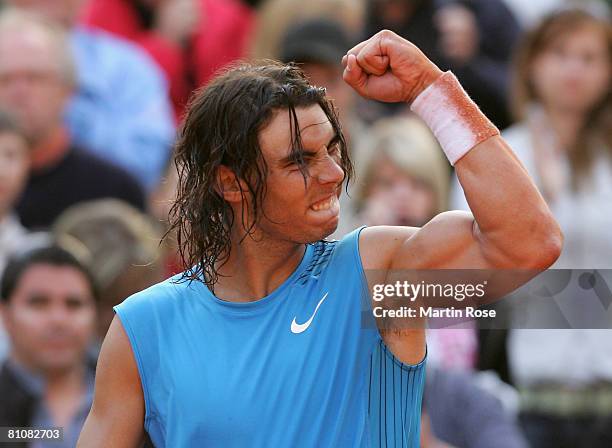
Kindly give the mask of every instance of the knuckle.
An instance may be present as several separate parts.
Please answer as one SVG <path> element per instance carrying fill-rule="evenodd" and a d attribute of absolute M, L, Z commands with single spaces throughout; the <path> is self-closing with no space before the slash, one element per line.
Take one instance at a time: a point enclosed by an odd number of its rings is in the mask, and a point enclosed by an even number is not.
<path fill-rule="evenodd" d="M 387 29 L 383 29 L 385 30 L 380 31 L 379 34 L 380 37 L 386 39 L 391 38 L 395 36 L 395 33 Z"/>

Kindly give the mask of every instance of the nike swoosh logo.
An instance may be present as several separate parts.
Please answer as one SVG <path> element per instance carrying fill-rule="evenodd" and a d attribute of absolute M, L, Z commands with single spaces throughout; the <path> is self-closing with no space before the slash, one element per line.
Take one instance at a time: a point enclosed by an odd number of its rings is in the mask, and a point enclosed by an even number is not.
<path fill-rule="evenodd" d="M 328 295 L 327 292 L 318 303 L 312 315 L 306 322 L 302 324 L 297 324 L 295 316 L 291 324 L 291 331 L 295 334 L 299 334 L 303 332 L 308 329 L 317 313 L 319 308 Z"/>

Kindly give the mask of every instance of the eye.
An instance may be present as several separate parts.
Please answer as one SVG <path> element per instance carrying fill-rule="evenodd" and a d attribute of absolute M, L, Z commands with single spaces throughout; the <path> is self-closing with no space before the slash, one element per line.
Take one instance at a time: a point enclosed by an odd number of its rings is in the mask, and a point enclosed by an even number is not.
<path fill-rule="evenodd" d="M 333 142 L 328 148 L 328 154 L 331 156 L 339 158 L 341 157 L 341 153 L 340 142 Z"/>
<path fill-rule="evenodd" d="M 45 296 L 40 294 L 34 294 L 27 298 L 27 303 L 30 307 L 39 309 L 43 308 L 47 306 L 49 301 L 48 297 Z"/>
<path fill-rule="evenodd" d="M 65 304 L 67 308 L 74 311 L 77 310 L 84 308 L 86 304 L 86 300 L 84 298 L 76 297 L 67 297 L 65 301 Z"/>
<path fill-rule="evenodd" d="M 297 160 L 289 163 L 285 166 L 285 168 L 289 173 L 299 172 L 301 171 L 300 164 Z M 310 163 L 310 159 L 308 158 L 304 158 L 304 165 L 308 165 Z"/>

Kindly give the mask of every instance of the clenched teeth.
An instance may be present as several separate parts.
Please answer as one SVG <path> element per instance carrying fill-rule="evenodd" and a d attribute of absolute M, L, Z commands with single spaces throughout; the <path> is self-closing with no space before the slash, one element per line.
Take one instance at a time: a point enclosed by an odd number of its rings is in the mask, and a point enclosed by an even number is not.
<path fill-rule="evenodd" d="M 328 199 L 324 201 L 313 204 L 311 207 L 314 211 L 318 211 L 327 210 L 331 207 L 336 198 L 333 196 Z"/>

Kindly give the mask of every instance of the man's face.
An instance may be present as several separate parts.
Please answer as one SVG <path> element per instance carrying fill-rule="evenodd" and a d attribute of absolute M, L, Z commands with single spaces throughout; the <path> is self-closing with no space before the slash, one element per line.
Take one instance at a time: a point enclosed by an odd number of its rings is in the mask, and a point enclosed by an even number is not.
<path fill-rule="evenodd" d="M 339 209 L 339 199 L 344 173 L 339 164 L 340 158 L 340 150 L 334 129 L 320 106 L 316 105 L 308 107 L 296 109 L 304 152 L 304 159 L 309 171 L 305 187 L 303 176 L 297 164 L 290 158 L 291 148 L 290 121 L 287 109 L 278 111 L 269 125 L 260 132 L 259 140 L 263 155 L 269 168 L 267 183 L 267 191 L 262 208 L 263 212 L 257 226 L 264 234 L 273 238 L 298 243 L 314 242 L 332 233 L 338 225 Z"/>
<path fill-rule="evenodd" d="M 12 209 L 20 194 L 24 186 L 26 180 L 29 167 L 29 154 L 27 145 L 25 139 L 19 135 L 7 132 L 0 132 L 0 218 Z"/>
<path fill-rule="evenodd" d="M 46 373 L 71 368 L 81 362 L 94 333 L 95 317 L 95 305 L 89 283 L 83 273 L 71 266 L 58 266 L 40 263 L 32 265 L 22 276 L 8 302 L 4 305 L 3 314 L 5 325 L 11 339 L 12 349 L 16 358 L 29 367 Z"/>
<path fill-rule="evenodd" d="M 69 29 L 76 23 L 83 1 L 84 0 L 7 0 L 6 3 L 41 15 L 46 18 L 61 24 Z"/>
<path fill-rule="evenodd" d="M 8 32 L 0 34 L 0 104 L 18 118 L 28 135 L 36 142 L 45 138 L 50 131 L 62 123 L 64 108 L 71 92 L 68 82 L 62 72 L 57 49 L 45 33 L 37 30 L 30 29 L 20 33 Z"/>

